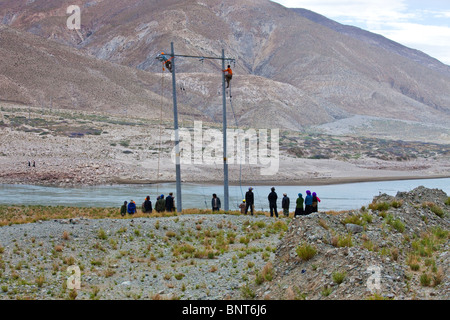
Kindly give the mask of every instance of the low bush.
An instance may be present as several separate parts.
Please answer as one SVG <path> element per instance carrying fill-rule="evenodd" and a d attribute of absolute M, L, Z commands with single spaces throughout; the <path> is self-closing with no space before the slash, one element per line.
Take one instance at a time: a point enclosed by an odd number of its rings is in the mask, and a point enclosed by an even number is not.
<path fill-rule="evenodd" d="M 316 255 L 317 251 L 317 250 L 315 247 L 308 244 L 304 244 L 302 245 L 301 245 L 296 248 L 296 252 L 297 254 L 302 260 L 307 261 L 311 259 Z"/>

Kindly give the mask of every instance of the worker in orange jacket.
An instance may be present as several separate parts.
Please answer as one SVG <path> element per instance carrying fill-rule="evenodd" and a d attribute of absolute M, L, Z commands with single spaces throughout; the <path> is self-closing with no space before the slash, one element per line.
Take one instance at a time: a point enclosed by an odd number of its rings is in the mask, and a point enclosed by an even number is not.
<path fill-rule="evenodd" d="M 221 71 L 225 72 L 225 78 L 227 82 L 227 88 L 229 88 L 229 85 L 232 78 L 232 71 L 230 65 L 229 66 L 228 64 L 227 69 Z"/>

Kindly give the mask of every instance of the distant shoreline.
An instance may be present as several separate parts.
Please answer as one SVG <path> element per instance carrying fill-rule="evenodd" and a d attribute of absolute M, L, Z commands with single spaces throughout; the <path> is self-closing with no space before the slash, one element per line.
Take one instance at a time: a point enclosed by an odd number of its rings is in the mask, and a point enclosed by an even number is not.
<path fill-rule="evenodd" d="M 265 186 L 269 185 L 280 186 L 294 186 L 299 185 L 303 186 L 307 185 L 314 186 L 331 185 L 355 183 L 374 182 L 413 180 L 440 179 L 450 178 L 450 175 L 432 175 L 428 176 L 393 176 L 385 177 L 387 176 L 373 177 L 350 177 L 328 178 L 312 178 L 289 181 L 274 181 L 270 180 L 246 181 L 242 181 L 242 185 L 255 186 Z M 154 181 L 148 180 L 117 179 L 112 185 L 143 184 L 151 184 L 176 183 L 175 180 Z M 223 184 L 223 180 L 213 180 L 203 184 L 208 185 L 219 185 Z M 202 184 L 202 181 L 184 181 L 181 183 L 198 184 Z M 229 181 L 229 186 L 240 186 L 239 182 L 233 181 Z"/>
<path fill-rule="evenodd" d="M 421 175 L 403 176 L 375 176 L 353 177 L 341 177 L 331 178 L 327 177 L 313 178 L 308 178 L 297 180 L 265 180 L 251 181 L 247 180 L 242 182 L 241 184 L 237 181 L 229 181 L 230 186 L 303 186 L 317 186 L 334 185 L 358 183 L 415 180 L 440 179 L 446 179 L 450 178 L 450 175 L 442 174 L 444 175 L 433 175 L 425 176 Z M 105 183 L 91 184 L 74 183 L 69 185 L 61 186 L 59 182 L 47 183 L 36 183 L 28 181 L 22 181 L 13 183 L 0 181 L 0 185 L 27 185 L 47 187 L 75 188 L 84 187 L 91 187 L 131 185 L 150 185 L 176 183 L 176 180 L 162 180 L 158 181 L 141 179 L 132 179 L 114 178 L 109 182 Z M 210 186 L 223 185 L 223 180 L 198 181 L 182 179 L 182 184 L 190 184 Z"/>

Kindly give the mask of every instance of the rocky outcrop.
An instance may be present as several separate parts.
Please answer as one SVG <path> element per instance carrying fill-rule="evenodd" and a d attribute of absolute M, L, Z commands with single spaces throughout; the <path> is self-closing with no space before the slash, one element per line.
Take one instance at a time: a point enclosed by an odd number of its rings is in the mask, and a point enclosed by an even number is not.
<path fill-rule="evenodd" d="M 399 192 L 395 197 L 384 195 L 377 196 L 369 207 L 360 210 L 337 214 L 323 212 L 301 217 L 293 220 L 286 235 L 279 244 L 276 251 L 273 280 L 254 287 L 257 299 L 399 299 L 437 299 L 448 300 L 450 296 L 449 267 L 449 228 L 450 224 L 449 215 L 450 204 L 448 196 L 440 190 L 419 187 L 409 192 Z"/>

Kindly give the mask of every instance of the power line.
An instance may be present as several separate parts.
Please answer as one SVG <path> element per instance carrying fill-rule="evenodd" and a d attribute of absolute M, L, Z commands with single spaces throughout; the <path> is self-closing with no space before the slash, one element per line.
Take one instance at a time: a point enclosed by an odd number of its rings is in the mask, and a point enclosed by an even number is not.
<path fill-rule="evenodd" d="M 177 200 L 177 211 L 181 212 L 182 208 L 181 193 L 181 178 L 179 140 L 178 123 L 177 98 L 176 97 L 176 80 L 175 76 L 176 72 L 175 63 L 175 57 L 194 58 L 199 59 L 203 62 L 205 59 L 212 60 L 222 60 L 222 70 L 225 70 L 225 61 L 235 62 L 235 58 L 229 58 L 225 57 L 225 52 L 222 48 L 222 57 L 210 57 L 186 55 L 176 55 L 174 51 L 174 43 L 171 41 L 171 58 L 167 59 L 164 53 L 158 54 L 155 58 L 164 63 L 169 60 L 171 61 L 172 84 L 173 92 L 173 105 L 174 119 L 175 141 L 176 178 Z M 226 133 L 227 131 L 226 102 L 225 81 L 225 74 L 222 72 L 223 112 L 223 154 L 224 176 L 224 210 L 229 211 L 229 196 L 228 173 L 227 144 L 227 137 Z"/>

